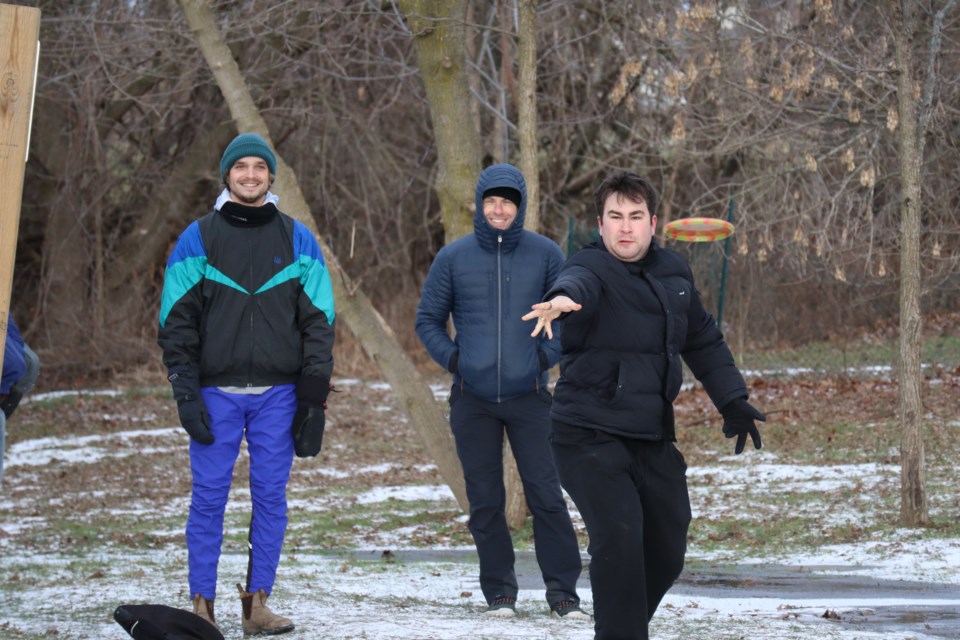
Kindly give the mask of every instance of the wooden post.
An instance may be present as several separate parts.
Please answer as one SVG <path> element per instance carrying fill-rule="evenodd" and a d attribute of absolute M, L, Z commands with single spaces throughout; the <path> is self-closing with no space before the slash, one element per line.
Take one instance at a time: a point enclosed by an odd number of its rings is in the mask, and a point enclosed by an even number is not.
<path fill-rule="evenodd" d="M 11 297 L 25 165 L 27 159 L 39 47 L 40 9 L 0 3 L 0 363 L 4 352 Z"/>

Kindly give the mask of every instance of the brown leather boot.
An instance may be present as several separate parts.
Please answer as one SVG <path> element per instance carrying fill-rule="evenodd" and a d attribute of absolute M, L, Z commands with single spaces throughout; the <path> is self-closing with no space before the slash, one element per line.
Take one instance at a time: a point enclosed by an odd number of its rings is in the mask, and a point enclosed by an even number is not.
<path fill-rule="evenodd" d="M 193 598 L 193 613 L 210 623 L 219 629 L 215 621 L 214 606 L 214 600 L 208 600 L 199 594 L 195 594 Z"/>
<path fill-rule="evenodd" d="M 244 635 L 276 635 L 293 631 L 295 626 L 290 619 L 275 614 L 266 604 L 267 595 L 263 588 L 253 593 L 247 592 L 238 582 L 237 587 L 240 594 L 242 606 L 242 623 Z"/>

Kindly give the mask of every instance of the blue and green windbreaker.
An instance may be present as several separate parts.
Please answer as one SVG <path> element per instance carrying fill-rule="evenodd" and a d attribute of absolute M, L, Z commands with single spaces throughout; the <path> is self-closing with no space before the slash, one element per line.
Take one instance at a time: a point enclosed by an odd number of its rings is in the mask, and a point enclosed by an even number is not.
<path fill-rule="evenodd" d="M 259 225 L 239 225 L 217 209 L 189 225 L 179 238 L 167 262 L 160 312 L 158 341 L 166 368 L 188 366 L 198 368 L 202 386 L 267 386 L 296 382 L 301 375 L 331 379 L 335 316 L 331 280 L 317 242 L 303 224 L 278 211 L 271 201 L 259 209 L 267 214 Z"/>

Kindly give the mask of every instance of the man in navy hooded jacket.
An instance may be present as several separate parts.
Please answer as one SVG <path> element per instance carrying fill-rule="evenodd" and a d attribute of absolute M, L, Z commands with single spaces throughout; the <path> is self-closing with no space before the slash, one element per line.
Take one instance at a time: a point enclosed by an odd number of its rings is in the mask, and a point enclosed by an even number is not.
<path fill-rule="evenodd" d="M 578 544 L 561 490 L 548 439 L 551 396 L 547 389 L 548 371 L 559 360 L 559 344 L 530 337 L 520 315 L 548 291 L 563 264 L 564 256 L 555 242 L 523 228 L 526 200 L 525 180 L 518 169 L 505 163 L 485 168 L 477 182 L 474 233 L 453 242 L 439 251 L 429 271 L 417 311 L 416 332 L 433 359 L 454 375 L 450 398 L 450 422 L 464 473 L 470 509 L 469 527 L 477 548 L 480 564 L 480 582 L 490 615 L 513 617 L 518 590 L 512 541 L 506 520 L 502 458 L 504 429 L 511 444 L 533 520 L 536 555 L 547 590 L 546 597 L 553 616 L 569 619 L 589 618 L 580 608 L 575 586 L 581 570 Z M 447 319 L 452 314 L 456 336 L 452 339 L 447 330 Z"/>

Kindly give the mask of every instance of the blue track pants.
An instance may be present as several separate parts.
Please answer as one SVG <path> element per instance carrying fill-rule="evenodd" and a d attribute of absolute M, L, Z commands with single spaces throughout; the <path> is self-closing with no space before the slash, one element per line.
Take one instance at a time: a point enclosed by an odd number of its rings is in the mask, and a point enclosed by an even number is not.
<path fill-rule="evenodd" d="M 286 490 L 294 455 L 291 427 L 297 404 L 294 384 L 274 386 L 262 395 L 231 394 L 209 386 L 201 390 L 210 418 L 210 429 L 216 440 L 211 445 L 204 445 L 190 440 L 192 492 L 186 535 L 188 551 L 190 595 L 199 594 L 208 599 L 216 597 L 217 570 L 223 539 L 224 518 L 235 462 L 245 435 L 250 458 L 249 480 L 252 503 L 252 512 L 248 542 L 250 546 L 246 590 L 252 592 L 263 588 L 269 596 L 273 586 L 287 524 Z"/>

